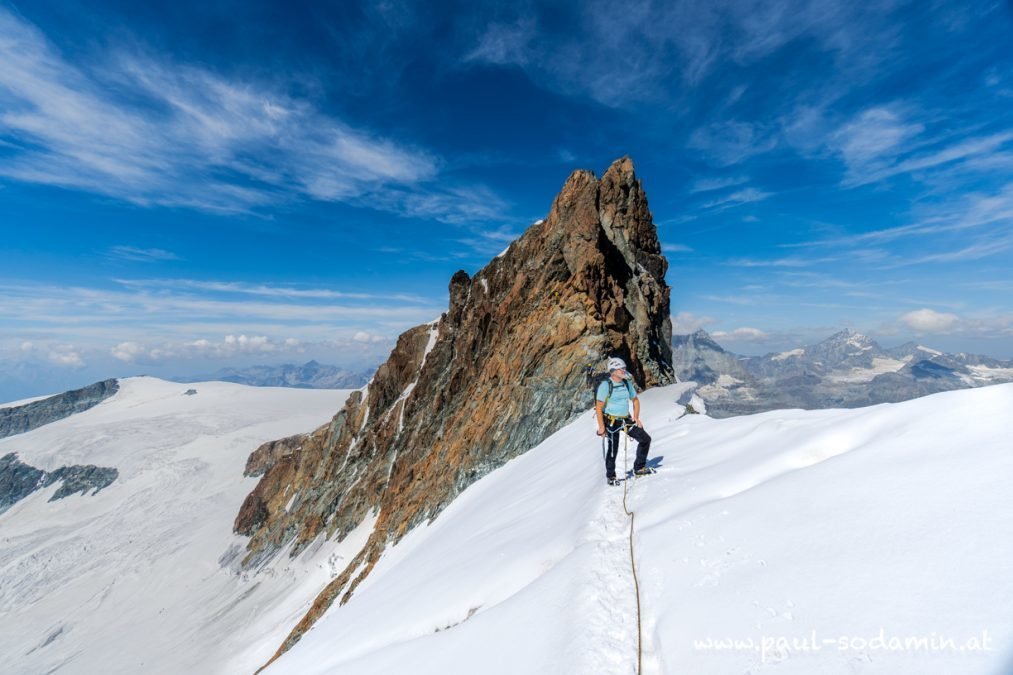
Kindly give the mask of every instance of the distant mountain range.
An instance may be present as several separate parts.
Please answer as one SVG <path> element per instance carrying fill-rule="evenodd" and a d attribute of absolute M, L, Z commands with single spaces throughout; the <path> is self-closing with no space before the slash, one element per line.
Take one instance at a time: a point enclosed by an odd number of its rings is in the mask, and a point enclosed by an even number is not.
<path fill-rule="evenodd" d="M 697 392 L 707 405 L 708 413 L 718 418 L 788 408 L 816 409 L 838 407 L 851 408 L 887 402 L 898 402 L 942 391 L 976 387 L 1013 381 L 1013 362 L 972 354 L 948 354 L 911 342 L 886 350 L 869 337 L 849 330 L 842 331 L 815 345 L 757 357 L 740 356 L 724 350 L 707 332 L 701 330 L 689 335 L 678 335 L 673 337 L 673 361 L 676 373 L 681 380 L 698 382 Z"/>
<path fill-rule="evenodd" d="M 252 366 L 240 369 L 232 368 L 225 368 L 213 374 L 173 379 L 178 382 L 223 381 L 253 386 L 271 386 L 318 389 L 357 389 L 368 382 L 371 373 L 361 372 L 357 373 L 311 360 L 303 365 L 287 364 L 276 366 Z"/>

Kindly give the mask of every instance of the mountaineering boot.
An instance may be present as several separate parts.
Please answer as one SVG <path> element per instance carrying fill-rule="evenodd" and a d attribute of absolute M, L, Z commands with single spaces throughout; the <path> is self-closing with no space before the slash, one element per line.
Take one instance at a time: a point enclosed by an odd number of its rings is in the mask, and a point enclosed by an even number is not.
<path fill-rule="evenodd" d="M 617 486 L 621 484 L 621 482 L 618 478 L 614 477 L 607 477 L 607 484 L 611 486 Z"/>
<path fill-rule="evenodd" d="M 655 474 L 656 470 L 653 468 L 644 466 L 646 467 L 634 470 L 634 474 L 637 476 L 643 476 Z"/>

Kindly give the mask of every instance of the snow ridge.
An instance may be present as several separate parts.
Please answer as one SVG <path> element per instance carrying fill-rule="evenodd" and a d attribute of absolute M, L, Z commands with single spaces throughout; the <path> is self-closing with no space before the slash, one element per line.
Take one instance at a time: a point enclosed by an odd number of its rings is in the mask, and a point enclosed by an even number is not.
<path fill-rule="evenodd" d="M 637 620 L 636 593 L 630 571 L 628 528 L 629 522 L 623 511 L 623 496 L 620 490 L 613 489 L 606 492 L 588 526 L 589 538 L 594 542 L 589 577 L 581 587 L 589 589 L 582 594 L 579 614 L 586 617 L 585 645 L 581 652 L 581 662 L 575 672 L 624 675 L 629 673 L 637 655 Z"/>

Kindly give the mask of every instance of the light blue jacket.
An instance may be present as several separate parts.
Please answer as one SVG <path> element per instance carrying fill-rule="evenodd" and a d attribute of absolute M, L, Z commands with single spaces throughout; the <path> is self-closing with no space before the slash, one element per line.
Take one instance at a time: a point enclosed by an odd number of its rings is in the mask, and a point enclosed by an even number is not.
<path fill-rule="evenodd" d="M 597 401 L 604 401 L 608 397 L 608 402 L 603 412 L 607 415 L 623 417 L 631 414 L 630 403 L 637 395 L 633 384 L 628 379 L 618 383 L 613 383 L 612 393 L 609 398 L 609 383 L 612 378 L 607 378 L 598 387 L 596 397 Z"/>

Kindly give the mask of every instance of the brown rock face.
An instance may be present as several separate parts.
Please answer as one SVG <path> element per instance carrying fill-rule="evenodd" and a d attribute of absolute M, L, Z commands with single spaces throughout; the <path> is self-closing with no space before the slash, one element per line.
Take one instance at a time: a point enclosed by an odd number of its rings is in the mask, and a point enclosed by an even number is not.
<path fill-rule="evenodd" d="M 379 518 L 365 548 L 323 592 L 277 653 L 289 649 L 340 594 L 345 602 L 385 549 L 418 524 L 435 518 L 464 488 L 513 457 L 533 447 L 591 405 L 583 368 L 590 362 L 600 369 L 608 355 L 622 356 L 641 389 L 672 382 L 669 290 L 663 278 L 667 268 L 641 185 L 629 157 L 616 161 L 599 181 L 588 171 L 574 171 L 553 203 L 549 217 L 531 228 L 473 277 L 460 270 L 451 278 L 449 310 L 437 321 L 402 333 L 391 355 L 364 389 L 354 393 L 329 424 L 308 435 L 266 444 L 251 457 L 247 472 L 267 469 L 236 519 L 236 531 L 251 536 L 246 564 L 255 565 L 291 542 L 294 556 L 318 536 L 342 538 L 372 512 Z"/>

